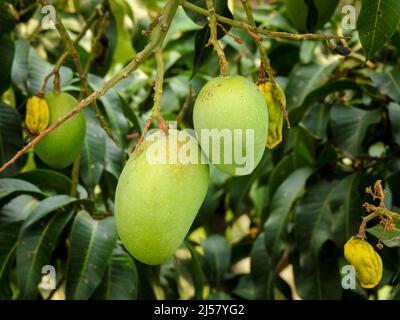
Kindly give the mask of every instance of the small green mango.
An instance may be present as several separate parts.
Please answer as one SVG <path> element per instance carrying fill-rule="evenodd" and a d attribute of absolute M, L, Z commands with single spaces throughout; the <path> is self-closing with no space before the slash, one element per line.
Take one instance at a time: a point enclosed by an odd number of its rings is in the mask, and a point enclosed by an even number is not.
<path fill-rule="evenodd" d="M 258 164 L 263 156 L 268 135 L 268 110 L 265 100 L 255 84 L 241 76 L 235 75 L 233 76 L 221 76 L 208 81 L 201 90 L 195 102 L 193 114 L 193 121 L 195 130 L 201 146 L 211 163 L 221 171 L 233 176 L 246 175 L 251 173 Z M 253 141 L 248 140 L 253 132 Z"/>
<path fill-rule="evenodd" d="M 117 230 L 124 246 L 137 260 L 150 265 L 160 264 L 170 258 L 185 238 L 204 199 L 208 188 L 209 170 L 206 159 L 202 158 L 201 151 L 196 139 L 181 131 L 170 129 L 167 137 L 162 134 L 154 134 L 144 141 L 138 153 L 131 155 L 120 176 L 115 194 L 115 215 Z M 181 156 L 185 156 L 192 152 L 195 160 L 191 163 L 179 161 Z M 186 142 L 180 142 L 170 149 L 178 134 L 186 139 Z M 158 163 L 149 159 L 153 153 L 157 159 L 164 160 Z M 168 148 L 162 148 L 165 144 Z"/>
<path fill-rule="evenodd" d="M 86 130 L 86 123 L 84 113 L 80 112 L 68 120 L 37 143 L 34 148 L 37 155 L 45 164 L 55 169 L 62 169 L 72 164 L 80 153 L 83 146 Z M 50 116 L 49 126 L 53 125 L 56 121 L 71 111 L 75 107 L 77 106 L 78 102 L 74 97 L 66 93 L 47 92 L 45 95 L 45 99 L 49 108 Z"/>

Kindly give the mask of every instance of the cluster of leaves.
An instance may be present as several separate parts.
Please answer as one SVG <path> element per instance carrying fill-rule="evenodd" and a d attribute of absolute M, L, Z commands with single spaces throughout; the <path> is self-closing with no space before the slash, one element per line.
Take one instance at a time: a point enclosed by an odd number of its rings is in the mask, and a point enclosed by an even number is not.
<path fill-rule="evenodd" d="M 212 169 L 208 194 L 185 242 L 172 259 L 157 267 L 146 266 L 134 260 L 123 248 L 117 237 L 113 215 L 114 194 L 120 172 L 142 129 L 152 104 L 152 86 L 155 75 L 155 61 L 147 60 L 136 71 L 107 92 L 99 101 L 99 108 L 118 146 L 102 130 L 91 107 L 86 108 L 87 133 L 80 163 L 78 197 L 70 197 L 72 168 L 59 171 L 50 170 L 31 151 L 1 175 L 0 183 L 0 298 L 57 298 L 77 299 L 192 298 L 291 299 L 299 296 L 304 299 L 367 299 L 372 292 L 359 287 L 351 291 L 342 289 L 340 270 L 345 263 L 342 245 L 357 232 L 363 214 L 364 188 L 381 178 L 388 192 L 386 207 L 394 211 L 400 208 L 399 185 L 400 175 L 400 29 L 363 40 L 361 29 L 376 20 L 380 30 L 384 30 L 383 20 L 394 13 L 383 6 L 368 18 L 364 10 L 359 39 L 356 32 L 346 31 L 350 38 L 346 44 L 356 54 L 345 57 L 336 55 L 325 42 L 264 38 L 277 80 L 286 93 L 289 116 L 293 128 L 284 131 L 284 142 L 272 151 L 266 150 L 262 162 L 251 176 L 232 178 Z M 26 100 L 36 92 L 64 49 L 55 30 L 42 31 L 40 25 L 42 15 L 35 1 L 11 1 L 2 3 L 0 25 L 0 53 L 3 71 L 0 75 L 0 164 L 6 162 L 29 139 L 23 127 Z M 179 7 L 164 44 L 165 79 L 161 110 L 167 120 L 180 119 L 179 128 L 192 127 L 191 114 L 193 103 L 190 84 L 196 94 L 207 80 L 218 74 L 218 62 L 210 47 L 205 47 L 209 34 L 205 18 Z M 165 1 L 144 1 L 134 7 L 129 0 L 112 0 L 102 9 L 109 14 L 88 80 L 92 89 L 96 89 L 143 48 L 147 39 L 140 34 Z M 233 74 L 241 74 L 256 82 L 258 74 L 258 55 L 253 38 L 245 31 L 233 28 L 228 30 L 241 39 L 241 45 L 221 29 L 219 34 Z M 381 233 L 379 225 L 368 230 L 387 246 L 381 253 L 384 269 L 380 295 L 394 299 L 400 297 L 400 225 L 391 233 Z M 277 1 L 272 4 L 256 6 L 253 11 L 257 25 L 273 30 L 297 32 L 286 2 Z M 92 0 L 71 8 L 69 1 L 57 1 L 57 12 L 72 35 L 76 35 L 100 1 Z M 307 27 L 334 34 L 340 26 L 340 9 L 322 26 L 312 21 L 319 1 L 308 1 Z M 79 97 L 79 79 L 69 59 L 61 69 L 61 88 Z M 42 267 L 50 264 L 56 268 L 58 290 L 54 291 L 39 286 L 42 276 Z M 216 11 L 222 15 L 244 21 L 245 15 L 239 2 L 229 9 L 225 1 L 216 1 Z M 88 32 L 76 48 L 84 64 L 93 52 L 90 48 L 91 36 Z M 360 42 L 371 61 L 364 66 Z M 204 8 L 204 1 L 190 1 Z M 96 35 L 97 21 L 90 29 Z M 381 0 L 384 5 L 397 2 Z M 52 90 L 51 80 L 47 89 Z"/>

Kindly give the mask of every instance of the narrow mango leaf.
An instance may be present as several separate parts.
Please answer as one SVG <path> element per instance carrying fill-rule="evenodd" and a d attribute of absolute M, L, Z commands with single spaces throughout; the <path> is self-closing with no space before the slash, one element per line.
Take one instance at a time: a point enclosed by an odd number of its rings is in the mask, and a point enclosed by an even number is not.
<path fill-rule="evenodd" d="M 273 292 L 275 274 L 271 259 L 265 247 L 265 235 L 262 231 L 258 236 L 254 243 L 250 254 L 251 262 L 251 275 L 255 286 L 256 294 L 256 299 L 273 299 L 274 295 L 274 290 Z"/>
<path fill-rule="evenodd" d="M 211 273 L 210 275 L 212 280 L 214 280 L 215 284 L 219 285 L 223 279 L 224 275 L 228 270 L 230 265 L 231 259 L 231 249 L 230 245 L 225 238 L 219 235 L 212 235 L 201 243 L 204 249 L 204 257 L 206 265 Z"/>
<path fill-rule="evenodd" d="M 59 172 L 53 170 L 39 169 L 34 170 L 30 170 L 19 174 L 15 177 L 29 182 L 33 184 L 38 187 L 45 192 L 54 193 L 54 191 L 60 194 L 69 194 L 71 190 L 72 182 L 70 178 L 63 174 Z"/>
<path fill-rule="evenodd" d="M 121 246 L 117 245 L 114 249 L 102 281 L 94 294 L 94 299 L 109 300 L 128 300 L 137 299 L 139 282 L 138 273 L 134 262 L 130 255 L 125 251 L 123 250 Z"/>
<path fill-rule="evenodd" d="M 60 208 L 62 208 L 78 200 L 66 195 L 57 195 L 49 197 L 41 201 L 24 222 L 23 228 L 25 229 L 42 219 L 48 214 Z"/>
<path fill-rule="evenodd" d="M 332 229 L 333 227 L 334 240 L 337 246 L 338 247 L 342 247 L 351 237 L 357 233 L 360 222 L 360 218 L 365 212 L 362 206 L 362 198 L 359 191 L 360 183 L 360 173 L 355 173 L 350 175 L 349 175 L 340 181 L 337 185 L 331 199 L 331 206 L 334 216 Z"/>
<path fill-rule="evenodd" d="M 368 73 L 376 87 L 379 88 L 380 92 L 388 96 L 392 99 L 398 103 L 400 103 L 400 62 L 394 68 L 390 70 L 386 70 L 385 72 L 378 72 L 370 70 L 369 69 Z"/>
<path fill-rule="evenodd" d="M 59 237 L 73 215 L 73 210 L 65 212 L 59 212 L 48 218 L 36 223 L 32 224 L 28 227 L 23 229 L 19 236 L 16 252 L 17 260 L 17 271 L 22 299 L 35 299 L 39 293 L 38 286 L 42 277 L 42 268 L 50 262 L 51 256 L 58 243 Z"/>
<path fill-rule="evenodd" d="M 10 266 L 14 260 L 15 254 L 18 238 L 19 231 L 21 227 L 21 223 L 19 222 L 0 226 L 0 299 L 10 299 L 12 295 L 10 285 Z"/>
<path fill-rule="evenodd" d="M 14 198 L 6 204 L 0 209 L 0 225 L 12 223 L 25 220 L 36 207 L 40 201 L 35 198 L 29 195 L 23 194 Z"/>
<path fill-rule="evenodd" d="M 106 138 L 105 134 L 94 114 L 93 109 L 86 109 L 87 128 L 84 142 L 84 146 L 81 153 L 81 164 L 80 175 L 83 182 L 86 187 L 93 192 L 94 188 L 99 182 L 105 166 Z"/>
<path fill-rule="evenodd" d="M 328 240 L 331 236 L 331 228 L 332 214 L 330 204 L 332 194 L 337 182 L 321 181 L 309 187 L 306 194 L 297 208 L 295 212 L 295 223 L 294 227 L 295 241 L 299 251 L 302 253 L 307 252 L 314 257 L 318 255 L 320 249 L 327 239 Z"/>
<path fill-rule="evenodd" d="M 369 126 L 380 122 L 381 118 L 381 113 L 379 109 L 368 111 L 350 106 L 338 105 L 334 105 L 331 111 L 332 128 L 334 139 L 337 144 L 348 157 L 354 158 L 362 152 L 362 144 L 367 130 Z"/>
<path fill-rule="evenodd" d="M 102 220 L 95 220 L 85 211 L 80 211 L 76 217 L 71 232 L 70 245 L 68 253 L 66 289 L 66 298 L 75 300 L 88 299 L 102 280 L 117 240 L 114 218 L 110 217 Z"/>
<path fill-rule="evenodd" d="M 34 185 L 30 183 L 23 180 L 11 178 L 0 179 L 0 205 L 5 202 L 9 199 L 18 195 L 23 194 L 29 194 L 42 196 L 41 190 Z"/>
<path fill-rule="evenodd" d="M 22 129 L 22 120 L 16 108 L 10 106 L 0 102 L 0 167 L 4 164 L 14 156 L 16 152 L 20 150 L 23 146 Z M 16 163 L 7 169 L 4 173 L 0 173 L 0 177 L 16 174 L 19 170 L 18 169 L 22 167 L 24 162 L 24 157 L 21 159 L 16 161 Z"/>
<path fill-rule="evenodd" d="M 388 107 L 389 116 L 389 120 L 390 120 L 392 134 L 397 145 L 400 145 L 400 105 L 396 103 L 390 103 Z"/>
<path fill-rule="evenodd" d="M 318 256 L 313 260 L 305 260 L 297 253 L 293 254 L 293 259 L 292 257 L 294 275 L 295 275 L 296 290 L 300 297 L 304 299 L 323 300 L 337 300 L 342 298 L 341 277 L 338 264 L 338 253 L 335 247 L 328 241 L 322 248 Z"/>
<path fill-rule="evenodd" d="M 280 258 L 287 244 L 287 229 L 289 217 L 293 203 L 296 200 L 304 194 L 306 182 L 313 172 L 312 168 L 306 167 L 295 170 L 288 178 L 287 177 L 279 187 L 273 197 L 270 208 L 270 215 L 266 221 L 264 227 L 266 249 L 272 260 L 272 264 L 275 265 Z"/>
<path fill-rule="evenodd" d="M 287 100 L 287 109 L 289 113 L 302 105 L 308 94 L 320 87 L 325 83 L 332 72 L 337 66 L 339 62 L 338 58 L 336 57 L 325 63 L 316 62 L 306 65 L 296 65 L 292 70 L 289 76 L 288 84 L 287 84 L 285 92 Z"/>
<path fill-rule="evenodd" d="M 357 22 L 357 28 L 360 40 L 367 60 L 371 58 L 376 52 L 382 48 L 385 44 L 393 35 L 398 25 L 400 18 L 400 2 L 397 0 L 361 0 L 361 10 Z"/>

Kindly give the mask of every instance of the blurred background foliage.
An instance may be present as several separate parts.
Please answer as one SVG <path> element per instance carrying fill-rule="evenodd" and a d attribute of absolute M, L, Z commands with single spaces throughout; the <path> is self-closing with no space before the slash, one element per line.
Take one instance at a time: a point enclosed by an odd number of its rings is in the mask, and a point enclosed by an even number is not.
<path fill-rule="evenodd" d="M 113 215 L 114 194 L 119 175 L 140 134 L 151 107 L 156 70 L 154 58 L 147 60 L 139 68 L 100 98 L 98 105 L 114 137 L 116 144 L 104 132 L 90 107 L 85 109 L 88 128 L 80 165 L 78 197 L 70 197 L 72 167 L 57 172 L 47 167 L 30 151 L 0 176 L 0 299 L 260 299 L 399 299 L 400 243 L 400 227 L 395 231 L 391 245 L 380 251 L 384 267 L 383 277 L 378 289 L 343 290 L 341 284 L 341 267 L 347 263 L 343 257 L 343 244 L 357 232 L 364 211 L 361 204 L 368 200 L 364 189 L 381 178 L 387 191 L 386 206 L 395 212 L 400 206 L 400 28 L 396 30 L 385 46 L 371 49 L 373 54 L 365 64 L 366 47 L 376 45 L 363 43 L 363 51 L 357 31 L 341 29 L 342 5 L 351 3 L 360 11 L 360 1 L 307 1 L 308 7 L 292 9 L 293 1 L 253 1 L 255 21 L 259 26 L 278 31 L 345 34 L 350 38 L 341 44 L 352 49 L 352 54 L 346 57 L 335 54 L 325 41 L 264 38 L 276 79 L 285 91 L 292 128 L 284 130 L 284 142 L 271 151 L 266 149 L 262 162 L 250 176 L 232 178 L 212 168 L 208 194 L 184 243 L 171 259 L 160 266 L 150 267 L 137 262 L 124 250 L 116 234 Z M 41 8 L 36 0 L 2 1 L 0 5 L 0 59 L 2 66 L 0 77 L 0 163 L 4 163 L 29 140 L 23 124 L 26 100 L 38 91 L 42 82 L 64 50 L 56 30 L 43 30 Z M 91 88 L 96 89 L 132 59 L 148 40 L 141 33 L 161 9 L 165 1 L 114 0 L 52 1 L 73 39 L 101 5 L 99 15 L 76 47 L 84 66 L 92 58 L 92 66 L 88 79 Z M 206 81 L 219 74 L 218 62 L 210 47 L 204 47 L 210 34 L 204 17 L 179 7 L 164 44 L 165 79 L 161 110 L 166 120 L 178 120 L 178 128 L 192 128 L 192 112 L 195 96 Z M 243 40 L 241 45 L 221 30 L 219 35 L 233 74 L 240 74 L 256 82 L 260 63 L 254 40 L 248 33 L 231 27 L 230 32 Z M 62 89 L 79 98 L 80 84 L 72 60 L 68 58 L 61 70 Z M 216 0 L 217 13 L 238 20 L 247 20 L 240 1 Z M 47 290 L 41 286 L 42 265 L 54 265 L 57 272 L 57 290 Z M 96 48 L 92 47 L 94 36 L 100 36 Z M 378 239 L 369 234 L 368 240 L 375 245 Z M 204 0 L 190 1 L 204 7 Z M 46 89 L 52 90 L 52 80 Z"/>

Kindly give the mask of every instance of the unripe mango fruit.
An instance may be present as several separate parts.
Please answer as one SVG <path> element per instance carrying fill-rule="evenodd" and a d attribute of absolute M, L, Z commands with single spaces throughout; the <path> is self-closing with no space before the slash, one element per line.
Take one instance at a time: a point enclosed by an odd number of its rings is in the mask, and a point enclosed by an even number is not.
<path fill-rule="evenodd" d="M 149 139 L 145 140 L 136 154 L 131 155 L 120 176 L 115 194 L 115 215 L 117 230 L 124 246 L 137 260 L 150 265 L 160 264 L 170 258 L 183 241 L 205 197 L 208 187 L 209 169 L 205 159 L 201 160 L 201 151 L 196 139 L 181 131 L 170 129 L 167 136 L 159 133 L 151 135 Z M 180 156 L 188 150 L 190 154 L 194 152 L 195 163 L 181 163 Z M 179 134 L 188 139 L 186 143 L 180 142 L 170 149 Z M 157 159 L 166 160 L 159 163 L 149 160 L 152 154 L 156 154 Z M 168 148 L 162 148 L 165 144 Z M 159 152 L 152 152 L 159 149 Z"/>
<path fill-rule="evenodd" d="M 211 163 L 223 172 L 233 176 L 250 174 L 259 163 L 264 152 L 268 134 L 268 110 L 264 99 L 254 83 L 241 76 L 235 75 L 233 76 L 221 76 L 208 81 L 199 93 L 194 106 L 193 117 L 194 127 L 201 146 Z M 247 141 L 253 133 L 253 141 Z M 220 149 L 214 148 L 220 142 Z M 229 144 L 229 136 L 233 143 Z M 239 157 L 245 157 L 245 161 Z M 239 132 L 241 132 L 241 140 Z"/>
<path fill-rule="evenodd" d="M 35 152 L 40 159 L 49 166 L 55 169 L 62 169 L 72 164 L 80 153 L 83 146 L 86 130 L 86 123 L 84 113 L 80 112 L 65 122 L 59 127 L 46 136 L 35 145 Z M 45 99 L 49 108 L 50 116 L 49 126 L 53 125 L 56 121 L 71 111 L 75 107 L 77 106 L 78 102 L 74 97 L 67 93 L 46 92 Z"/>

